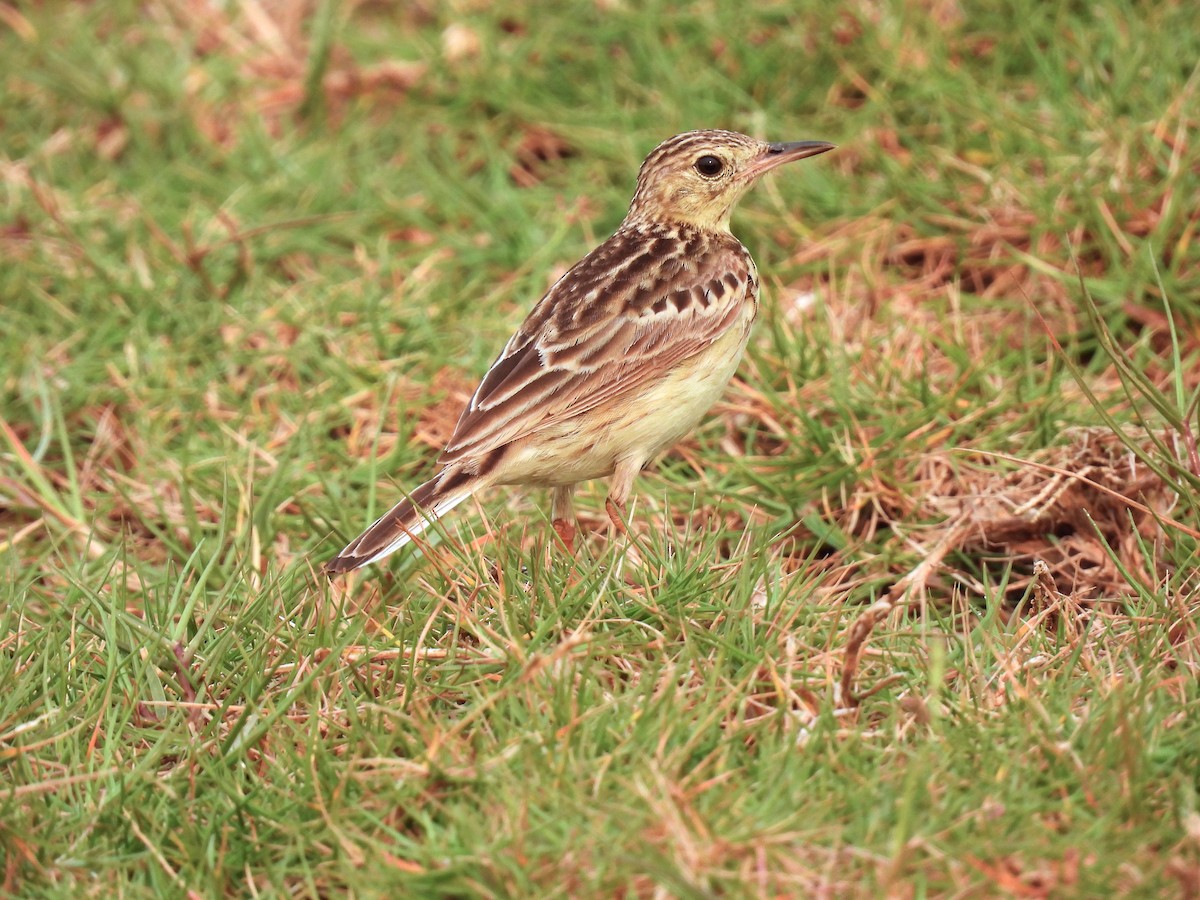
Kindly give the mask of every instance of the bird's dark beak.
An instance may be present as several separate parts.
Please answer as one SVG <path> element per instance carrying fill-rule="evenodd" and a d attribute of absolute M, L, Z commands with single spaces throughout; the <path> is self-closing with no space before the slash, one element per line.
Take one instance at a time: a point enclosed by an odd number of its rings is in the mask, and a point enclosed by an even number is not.
<path fill-rule="evenodd" d="M 781 165 L 813 156 L 835 149 L 836 145 L 820 141 L 802 141 L 800 142 L 770 143 L 760 157 L 750 164 L 746 173 L 752 180 Z"/>

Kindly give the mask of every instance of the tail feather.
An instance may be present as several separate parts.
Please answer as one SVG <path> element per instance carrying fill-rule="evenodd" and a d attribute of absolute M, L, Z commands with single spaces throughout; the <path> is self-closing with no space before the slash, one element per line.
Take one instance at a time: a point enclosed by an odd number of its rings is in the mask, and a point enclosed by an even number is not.
<path fill-rule="evenodd" d="M 348 572 L 378 561 L 406 545 L 432 523 L 474 493 L 476 484 L 452 483 L 458 479 L 436 478 L 417 487 L 408 498 L 400 502 L 383 515 L 323 567 L 329 576 Z"/>

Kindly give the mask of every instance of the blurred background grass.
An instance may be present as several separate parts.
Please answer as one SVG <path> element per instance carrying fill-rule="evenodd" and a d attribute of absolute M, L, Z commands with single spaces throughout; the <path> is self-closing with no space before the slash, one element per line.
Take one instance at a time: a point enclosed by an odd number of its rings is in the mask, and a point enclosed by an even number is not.
<path fill-rule="evenodd" d="M 1195 894 L 1200 883 L 1197 795 L 1196 356 L 1200 298 L 1197 35 L 1192 4 L 757 3 L 464 3 L 152 2 L 0 7 L 0 421 L 0 566 L 6 574 L 0 638 L 0 830 L 10 894 L 572 894 Z M 740 377 L 708 426 L 641 479 L 634 551 L 595 534 L 573 568 L 548 552 L 541 501 L 498 492 L 452 518 L 432 555 L 409 554 L 335 592 L 312 569 L 427 471 L 475 380 L 548 283 L 621 221 L 640 159 L 667 135 L 721 126 L 776 140 L 830 139 L 839 151 L 775 176 L 743 201 L 734 226 L 764 272 L 767 306 Z M 857 668 L 846 663 L 857 617 L 876 600 L 888 605 Z M 598 530 L 597 488 L 585 492 L 583 523 Z"/>

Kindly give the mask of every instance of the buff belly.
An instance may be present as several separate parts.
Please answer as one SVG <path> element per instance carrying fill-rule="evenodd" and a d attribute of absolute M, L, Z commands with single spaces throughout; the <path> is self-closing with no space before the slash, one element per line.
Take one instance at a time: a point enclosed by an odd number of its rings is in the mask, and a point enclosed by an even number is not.
<path fill-rule="evenodd" d="M 610 475 L 621 460 L 633 460 L 643 465 L 690 433 L 722 394 L 740 362 L 755 312 L 750 308 L 745 316 L 706 350 L 684 361 L 653 385 L 541 432 L 512 448 L 494 482 L 558 487 Z"/>

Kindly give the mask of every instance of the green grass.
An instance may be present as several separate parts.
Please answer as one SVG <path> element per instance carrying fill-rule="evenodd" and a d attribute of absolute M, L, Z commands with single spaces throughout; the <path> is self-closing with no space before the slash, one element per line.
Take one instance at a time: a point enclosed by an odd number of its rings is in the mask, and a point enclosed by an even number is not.
<path fill-rule="evenodd" d="M 1200 193 L 1200 40 L 1191 3 L 1005 4 L 674 4 L 178 4 L 9 6 L 0 25 L 0 829 L 4 893 L 21 896 L 468 896 L 1193 895 L 1200 883 L 1199 579 Z M 320 563 L 427 472 L 467 392 L 548 282 L 621 221 L 640 158 L 672 132 L 715 125 L 780 140 L 831 139 L 840 150 L 775 175 L 743 201 L 734 226 L 764 272 L 766 306 L 739 378 L 704 428 L 639 480 L 630 544 L 605 533 L 602 484 L 582 491 L 583 548 L 573 565 L 552 550 L 543 497 L 494 491 L 446 519 L 429 554 L 407 551 L 342 587 L 316 574 Z M 446 53 L 446 28 L 465 25 L 479 40 L 475 53 Z"/>

